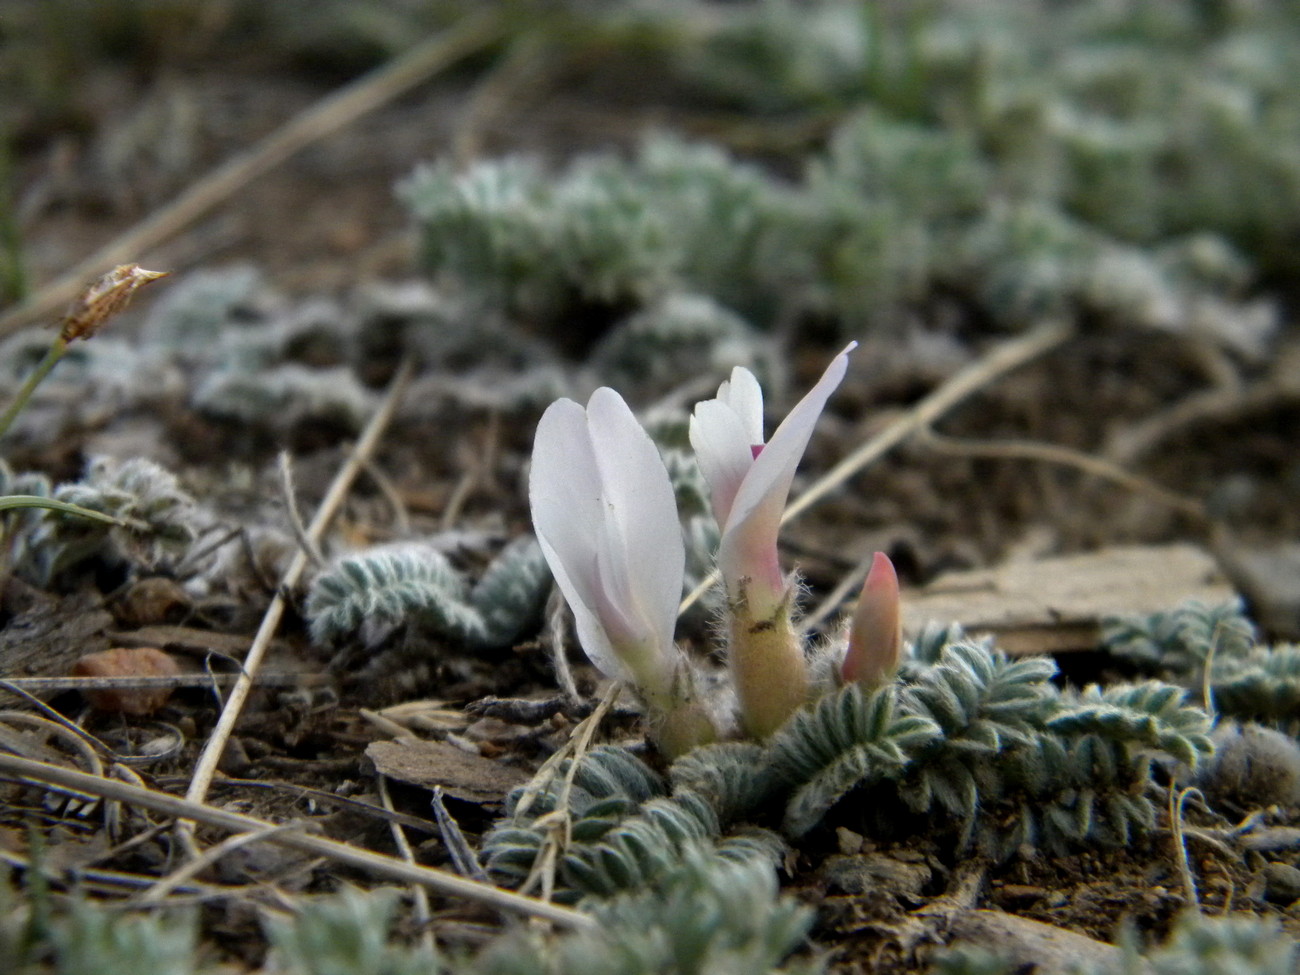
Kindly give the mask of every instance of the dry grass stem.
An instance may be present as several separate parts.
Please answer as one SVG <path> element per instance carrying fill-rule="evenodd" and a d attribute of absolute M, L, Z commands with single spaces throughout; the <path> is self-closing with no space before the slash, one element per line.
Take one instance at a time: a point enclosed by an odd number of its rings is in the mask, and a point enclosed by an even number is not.
<path fill-rule="evenodd" d="M 284 499 L 286 513 L 291 530 L 300 548 L 306 555 L 313 568 L 320 568 L 326 562 L 320 551 L 318 543 L 310 537 L 304 523 L 297 503 L 291 456 L 287 451 L 282 451 L 278 457 L 278 468 L 281 480 L 281 489 Z"/>
<path fill-rule="evenodd" d="M 243 664 L 243 670 L 231 691 L 217 723 L 196 764 L 187 797 L 190 802 L 201 803 L 206 795 L 217 765 L 247 697 L 254 685 L 258 669 L 286 610 L 285 592 L 292 590 L 307 567 L 308 558 L 301 549 L 295 556 L 268 608 Z M 409 360 L 400 367 L 383 399 L 358 442 L 334 479 L 307 531 L 307 538 L 318 545 L 326 528 L 348 493 L 366 458 L 372 454 L 391 421 L 411 376 L 412 366 Z"/>
<path fill-rule="evenodd" d="M 137 254 L 145 254 L 208 212 L 255 178 L 274 167 L 312 143 L 343 128 L 361 116 L 404 93 L 433 74 L 482 49 L 499 39 L 506 27 L 502 17 L 489 11 L 466 17 L 450 29 L 422 43 L 405 54 L 357 79 L 303 111 L 244 153 L 216 167 L 167 206 L 144 219 L 60 277 L 47 284 L 0 319 L 0 336 L 7 335 L 36 319 L 48 316 L 64 303 L 74 299 L 86 279 Z"/>
<path fill-rule="evenodd" d="M 836 586 L 820 603 L 815 610 L 800 621 L 800 632 L 805 635 L 814 630 L 835 612 L 840 605 L 848 598 L 854 589 L 864 581 L 870 570 L 875 552 L 869 552 L 840 581 Z"/>
<path fill-rule="evenodd" d="M 569 928 L 584 929 L 595 924 L 592 918 L 580 912 L 431 868 L 413 864 L 299 830 L 266 834 L 265 841 L 297 849 L 394 881 L 421 884 L 449 896 L 469 898 L 503 911 L 541 918 Z M 0 753 L 0 776 L 83 796 L 88 795 L 121 802 L 231 832 L 263 831 L 275 825 L 259 819 L 163 793 L 57 766 Z"/>
<path fill-rule="evenodd" d="M 240 675 L 209 672 L 205 674 L 184 674 L 165 676 L 71 677 L 46 677 L 10 678 L 0 681 L 0 691 L 59 692 L 71 690 L 132 689 L 163 687 L 178 688 L 219 686 L 232 684 L 238 680 Z M 252 680 L 260 686 L 296 686 L 324 682 L 325 678 L 316 675 L 275 673 L 258 675 Z"/>
<path fill-rule="evenodd" d="M 1191 787 L 1180 790 L 1172 787 L 1169 790 L 1169 802 L 1168 811 L 1175 863 L 1182 882 L 1187 907 L 1199 911 L 1200 903 L 1195 881 L 1191 871 L 1183 829 L 1183 812 L 1185 803 L 1190 794 L 1201 795 L 1199 790 Z"/>
<path fill-rule="evenodd" d="M 411 887 L 414 919 L 422 931 L 421 939 L 426 950 L 432 952 L 435 948 L 429 925 L 432 917 L 427 891 L 423 886 L 414 883 Z M 400 823 L 389 819 L 390 832 L 399 855 L 404 862 L 412 864 L 416 862 L 412 848 Z M 387 785 L 387 777 L 379 772 L 376 776 L 377 789 L 382 807 L 389 813 L 396 812 Z"/>
<path fill-rule="evenodd" d="M 559 857 L 569 844 L 571 823 L 568 803 L 581 758 L 589 749 L 597 729 L 616 701 L 622 689 L 621 683 L 614 681 L 610 686 L 593 712 L 575 727 L 565 745 L 550 756 L 530 781 L 516 806 L 516 816 L 525 815 L 544 786 L 553 781 L 555 770 L 565 758 L 571 759 L 557 796 L 555 810 L 536 819 L 533 825 L 548 831 L 528 877 L 520 887 L 520 891 L 530 891 L 540 884 L 542 891 L 541 898 L 549 902 L 554 890 L 554 876 Z"/>
<path fill-rule="evenodd" d="M 188 862 L 166 877 L 157 882 L 135 900 L 137 906 L 157 904 L 196 877 L 204 870 L 218 862 L 225 855 L 253 843 L 267 840 L 281 833 L 302 830 L 304 825 L 298 822 L 278 825 L 269 824 L 263 828 L 231 836 L 204 851 L 200 856 Z"/>
<path fill-rule="evenodd" d="M 1071 467 L 1134 492 L 1142 494 L 1197 521 L 1206 521 L 1207 514 L 1203 504 L 1169 490 L 1148 479 L 1125 470 L 1121 467 L 1102 458 L 1060 446 L 1023 440 L 994 440 L 978 441 L 944 436 L 927 427 L 918 438 L 922 446 L 947 455 L 957 456 L 1036 461 Z"/>

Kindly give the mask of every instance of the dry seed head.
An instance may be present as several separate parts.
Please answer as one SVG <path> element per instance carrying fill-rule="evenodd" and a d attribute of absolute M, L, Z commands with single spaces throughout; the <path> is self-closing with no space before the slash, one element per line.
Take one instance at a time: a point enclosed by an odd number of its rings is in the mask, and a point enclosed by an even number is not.
<path fill-rule="evenodd" d="M 167 276 L 170 272 L 160 272 L 145 270 L 136 263 L 118 266 L 95 282 L 74 305 L 65 318 L 61 327 L 60 338 L 69 343 L 77 339 L 89 339 L 109 319 L 125 308 L 137 289 L 144 285 Z"/>

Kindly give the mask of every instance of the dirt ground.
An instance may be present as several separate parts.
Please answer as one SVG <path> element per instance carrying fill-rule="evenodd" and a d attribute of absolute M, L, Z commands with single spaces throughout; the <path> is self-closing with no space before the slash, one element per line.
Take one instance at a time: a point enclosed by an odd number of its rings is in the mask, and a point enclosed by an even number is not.
<path fill-rule="evenodd" d="M 1237 365 L 1181 336 L 1086 331 L 966 400 L 941 425 L 950 442 L 914 440 L 883 457 L 789 528 L 785 557 L 800 566 L 814 607 L 873 549 L 890 552 L 907 587 L 920 587 L 946 572 L 1121 545 L 1189 541 L 1227 557 L 1233 582 L 1259 583 L 1242 565 L 1300 532 L 1295 440 L 1300 402 L 1293 394 L 1229 397 L 1255 380 Z M 210 214 L 135 259 L 176 274 L 249 263 L 290 303 L 325 297 L 347 306 L 367 284 L 419 278 L 410 217 L 392 189 L 418 162 L 458 151 L 479 156 L 529 151 L 558 164 L 584 150 L 629 147 L 648 126 L 747 139 L 739 120 L 677 102 L 670 92 L 576 65 L 514 87 L 515 97 L 483 104 L 481 65 L 454 71 L 368 113 L 235 191 Z M 529 724 L 467 714 L 470 701 L 554 695 L 554 674 L 539 638 L 488 658 L 445 654 L 432 665 L 400 652 L 339 667 L 313 648 L 292 602 L 265 670 L 316 676 L 292 688 L 260 687 L 247 703 L 209 801 L 271 821 L 308 815 L 326 835 L 390 853 L 389 825 L 372 814 L 376 785 L 367 745 L 392 738 L 393 725 L 468 746 L 503 770 L 495 786 L 475 770 L 447 787 L 447 807 L 473 843 L 492 822 L 503 794 L 559 746 L 580 714 L 561 711 Z M 346 80 L 329 72 L 220 50 L 183 65 L 95 64 L 64 116 L 31 116 L 20 130 L 13 182 L 28 273 L 37 288 L 159 208 L 212 167 L 249 146 Z M 1109 942 L 1124 918 L 1146 937 L 1160 938 L 1185 902 L 1166 822 L 1153 835 L 1122 850 L 974 865 L 930 837 L 875 849 L 826 831 L 790 864 L 786 887 L 819 910 L 814 943 L 835 952 L 835 971 L 922 972 L 949 932 L 944 903 L 998 910 Z M 470 562 L 485 557 L 481 545 L 528 530 L 523 472 L 537 413 L 502 417 L 491 409 L 446 399 L 399 411 L 373 457 L 380 477 L 359 479 L 333 528 L 352 547 L 421 532 L 461 530 Z M 237 660 L 247 648 L 277 585 L 254 564 L 243 593 L 197 598 L 166 579 L 87 578 L 76 592 L 40 592 L 11 578 L 0 606 L 0 672 L 29 676 L 61 674 L 75 655 L 110 645 L 159 645 L 197 673 L 214 644 Z M 93 451 L 144 449 L 169 463 L 190 490 L 232 522 L 282 518 L 274 461 L 281 445 L 293 450 L 300 504 L 309 517 L 350 448 L 350 430 L 297 428 L 281 444 L 205 418 L 167 397 L 127 416 L 98 415 L 44 443 L 16 442 L 4 452 L 11 467 L 73 478 Z M 955 370 L 914 342 L 866 336 L 802 469 L 802 485 L 889 424 Z M 120 895 L 110 874 L 153 877 L 169 868 L 165 830 L 110 838 L 99 817 L 48 804 L 33 789 L 6 788 L 0 849 L 25 851 L 27 823 L 43 827 L 48 865 L 82 870 L 89 890 Z M 149 785 L 182 794 L 217 713 L 207 689 L 185 688 L 149 719 L 90 710 L 76 694 L 51 695 L 47 702 L 121 754 L 162 755 L 138 766 Z M 1263 893 L 1261 854 L 1226 856 L 1222 844 L 1190 845 L 1204 910 L 1244 909 L 1275 916 L 1300 937 L 1299 902 Z M 283 893 L 322 891 L 339 879 L 367 885 L 366 875 L 259 844 L 221 861 L 212 883 L 272 883 Z M 236 896 L 205 903 L 202 929 L 220 959 L 254 968 L 265 952 L 253 908 Z M 421 862 L 444 867 L 449 855 L 428 815 L 428 789 L 395 781 L 393 795 Z M 1078 456 L 1096 456 L 1141 437 L 1128 468 L 1190 503 L 1182 507 L 1081 470 Z M 486 908 L 443 899 L 435 904 L 434 931 L 444 944 L 470 945 L 487 937 L 500 920 Z M 812 331 L 791 336 L 792 389 L 805 388 L 825 363 L 829 343 Z M 836 866 L 868 853 L 910 868 L 864 886 Z M 990 454 L 971 445 L 1012 440 L 1071 451 L 1056 458 Z M 112 327 L 128 336 L 164 292 L 161 284 Z M 393 363 L 378 362 L 364 381 L 378 395 L 393 375 Z M 592 695 L 598 675 L 571 653 L 580 691 Z M 1082 657 L 1061 664 L 1073 680 L 1103 677 Z M 1294 639 L 1284 605 L 1267 636 Z M 962 347 L 966 363 L 994 344 L 972 336 Z M 631 741 L 637 726 L 623 718 L 608 733 Z M 1271 811 L 1270 826 L 1300 825 L 1287 810 Z M 1206 830 L 1225 825 L 1207 813 L 1189 813 Z M 39 665 L 22 655 L 40 644 Z"/>

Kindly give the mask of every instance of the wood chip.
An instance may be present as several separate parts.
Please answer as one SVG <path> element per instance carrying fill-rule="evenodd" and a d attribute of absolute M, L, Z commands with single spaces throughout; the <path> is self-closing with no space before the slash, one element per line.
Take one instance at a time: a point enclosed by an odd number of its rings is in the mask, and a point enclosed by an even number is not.
<path fill-rule="evenodd" d="M 412 738 L 399 738 L 392 741 L 374 742 L 367 747 L 366 753 L 379 772 L 398 781 L 430 789 L 440 785 L 446 794 L 455 798 L 480 804 L 499 804 L 506 794 L 528 777 L 526 772 L 468 752 L 449 744 Z"/>
<path fill-rule="evenodd" d="M 903 593 L 904 630 L 914 637 L 927 622 L 960 623 L 970 635 L 993 634 L 1000 648 L 1012 654 L 1050 653 L 1097 649 L 1102 619 L 1119 613 L 1150 613 L 1170 609 L 1189 598 L 1217 604 L 1236 597 L 1212 556 L 1193 545 L 1112 547 L 1096 553 L 1013 563 L 991 569 L 945 574 L 921 590 Z"/>

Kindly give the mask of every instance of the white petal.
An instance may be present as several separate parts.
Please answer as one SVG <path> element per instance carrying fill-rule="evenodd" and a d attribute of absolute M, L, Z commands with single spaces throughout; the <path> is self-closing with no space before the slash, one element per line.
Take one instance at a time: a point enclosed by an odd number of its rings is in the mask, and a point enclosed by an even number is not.
<path fill-rule="evenodd" d="M 562 592 L 574 614 L 579 640 L 595 666 L 609 676 L 624 680 L 628 675 L 617 657 L 598 612 L 601 602 L 598 553 L 603 521 L 602 490 L 599 471 L 589 433 L 586 413 L 578 403 L 563 398 L 549 406 L 540 420 L 535 434 L 529 488 L 533 523 L 542 551 Z"/>
<path fill-rule="evenodd" d="M 832 360 L 817 383 L 788 414 L 754 462 L 735 498 L 724 531 L 724 535 L 747 520 L 755 519 L 767 526 L 778 524 L 785 505 L 795 472 L 826 402 L 842 380 L 847 369 L 847 355 L 857 345 L 855 341 Z"/>
<path fill-rule="evenodd" d="M 669 655 L 683 583 L 685 552 L 673 489 L 660 453 L 621 397 L 611 389 L 601 387 L 589 399 L 587 414 L 593 449 L 603 485 L 604 521 L 609 539 L 607 592 L 615 593 L 624 612 L 646 628 L 643 636 Z"/>
<path fill-rule="evenodd" d="M 690 420 L 689 437 L 702 473 L 710 487 L 714 515 L 720 527 L 726 524 L 735 496 L 754 461 L 752 448 L 753 442 L 740 417 L 730 405 L 718 399 L 698 403 Z"/>
<path fill-rule="evenodd" d="M 727 403 L 735 412 L 743 425 L 751 446 L 764 443 L 763 426 L 763 399 L 761 387 L 753 373 L 743 367 L 737 366 L 733 370 L 729 381 L 723 383 L 719 390 L 718 399 Z"/>

